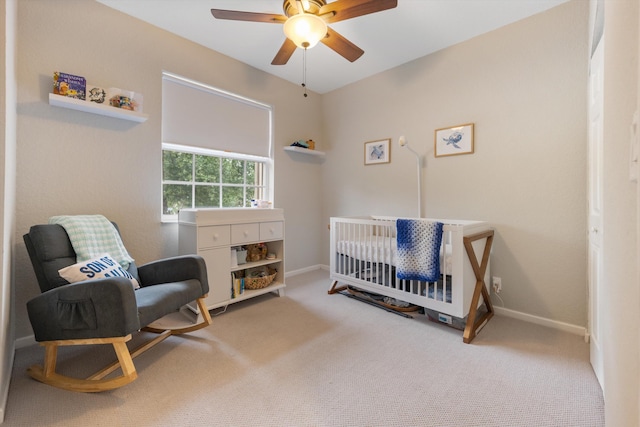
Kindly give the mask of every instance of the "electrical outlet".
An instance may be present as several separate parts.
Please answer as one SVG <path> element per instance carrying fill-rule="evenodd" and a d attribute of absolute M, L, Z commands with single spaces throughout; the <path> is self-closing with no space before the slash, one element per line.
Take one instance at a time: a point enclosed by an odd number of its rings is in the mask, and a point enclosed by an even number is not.
<path fill-rule="evenodd" d="M 492 287 L 494 291 L 496 294 L 500 293 L 502 289 L 501 278 L 496 276 L 493 276 L 492 279 Z"/>

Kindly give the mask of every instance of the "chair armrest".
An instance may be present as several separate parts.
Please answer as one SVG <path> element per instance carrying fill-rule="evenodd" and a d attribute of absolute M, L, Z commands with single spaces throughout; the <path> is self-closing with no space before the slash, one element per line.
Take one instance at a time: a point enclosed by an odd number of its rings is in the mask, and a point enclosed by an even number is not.
<path fill-rule="evenodd" d="M 183 255 L 159 260 L 148 263 L 138 267 L 138 273 L 141 287 L 151 286 L 157 284 L 177 282 L 194 279 L 199 280 L 202 287 L 202 295 L 208 294 L 209 289 L 206 266 L 204 259 L 198 255 Z"/>
<path fill-rule="evenodd" d="M 136 300 L 133 288 L 129 279 L 119 277 L 91 280 L 65 285 L 47 291 L 28 301 L 27 306 L 28 314 L 37 341 L 43 341 L 114 337 L 125 336 L 140 329 Z"/>

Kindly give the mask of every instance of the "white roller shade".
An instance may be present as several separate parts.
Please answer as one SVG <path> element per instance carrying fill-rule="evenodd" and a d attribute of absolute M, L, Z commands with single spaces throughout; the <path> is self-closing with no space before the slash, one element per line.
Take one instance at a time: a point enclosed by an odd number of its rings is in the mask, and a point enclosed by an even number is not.
<path fill-rule="evenodd" d="M 271 107 L 212 88 L 165 74 L 163 78 L 162 107 L 162 134 L 163 142 L 266 157 L 271 156 Z"/>

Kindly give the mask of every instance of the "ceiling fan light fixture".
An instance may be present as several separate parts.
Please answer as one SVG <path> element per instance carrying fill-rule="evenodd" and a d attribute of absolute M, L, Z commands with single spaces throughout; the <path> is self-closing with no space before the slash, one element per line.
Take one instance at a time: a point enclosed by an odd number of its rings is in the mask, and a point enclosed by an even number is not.
<path fill-rule="evenodd" d="M 315 15 L 308 13 L 303 13 L 289 17 L 284 24 L 283 28 L 285 36 L 295 43 L 299 48 L 313 48 L 327 33 L 327 24 L 323 19 Z"/>

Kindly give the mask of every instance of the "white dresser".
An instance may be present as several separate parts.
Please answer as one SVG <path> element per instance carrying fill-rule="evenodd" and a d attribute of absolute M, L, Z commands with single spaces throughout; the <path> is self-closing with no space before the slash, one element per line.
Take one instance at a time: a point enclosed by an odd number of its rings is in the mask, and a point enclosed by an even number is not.
<path fill-rule="evenodd" d="M 285 287 L 284 278 L 284 214 L 282 209 L 259 209 L 255 208 L 235 209 L 184 209 L 179 212 L 179 254 L 197 254 L 203 257 L 206 263 L 209 286 L 209 294 L 205 301 L 209 310 L 241 301 L 270 292 L 277 292 L 278 296 L 283 296 Z M 233 277 L 247 270 L 265 266 L 277 271 L 275 278 L 269 286 L 255 290 L 246 289 L 243 293 L 233 292 Z M 236 265 L 232 258 L 232 248 L 264 242 L 273 258 Z M 198 313 L 197 305 L 193 303 L 188 306 L 193 312 Z"/>

